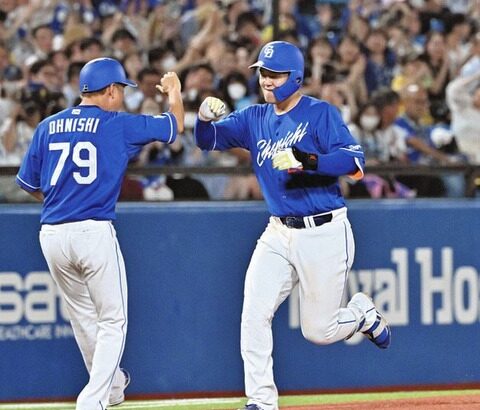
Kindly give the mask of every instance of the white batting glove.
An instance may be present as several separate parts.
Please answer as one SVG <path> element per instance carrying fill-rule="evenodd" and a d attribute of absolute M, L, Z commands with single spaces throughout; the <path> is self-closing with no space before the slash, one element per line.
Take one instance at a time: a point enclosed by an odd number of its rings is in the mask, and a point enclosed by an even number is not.
<path fill-rule="evenodd" d="M 198 114 L 200 119 L 204 121 L 219 120 L 225 113 L 226 108 L 224 102 L 218 98 L 209 96 L 204 100 L 200 106 Z"/>
<path fill-rule="evenodd" d="M 273 155 L 272 160 L 273 168 L 280 170 L 292 169 L 303 170 L 303 164 L 295 158 L 291 148 L 287 148 L 280 151 L 278 151 Z"/>

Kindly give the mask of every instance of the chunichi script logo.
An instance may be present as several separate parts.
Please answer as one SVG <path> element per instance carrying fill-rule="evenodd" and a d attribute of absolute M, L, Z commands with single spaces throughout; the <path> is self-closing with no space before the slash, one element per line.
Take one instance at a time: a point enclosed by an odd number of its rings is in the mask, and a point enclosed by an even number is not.
<path fill-rule="evenodd" d="M 276 152 L 281 150 L 292 146 L 300 142 L 307 133 L 307 128 L 309 123 L 308 122 L 304 124 L 300 123 L 294 131 L 289 131 L 286 135 L 275 142 L 272 142 L 272 140 L 260 139 L 257 143 L 258 152 L 257 155 L 257 164 L 261 167 L 266 159 L 271 159 Z"/>
<path fill-rule="evenodd" d="M 0 343 L 4 342 L 22 340 L 30 341 L 37 340 L 48 340 L 74 337 L 71 328 L 64 300 L 59 294 L 57 287 L 49 272 L 35 271 L 22 275 L 17 272 L 0 272 Z"/>
<path fill-rule="evenodd" d="M 393 248 L 390 253 L 391 267 L 379 267 L 371 269 L 358 268 L 351 271 L 348 280 L 344 306 L 352 295 L 360 291 L 372 296 L 375 304 L 382 311 L 391 326 L 408 326 L 413 320 L 425 326 L 450 325 L 451 324 L 472 325 L 480 322 L 480 274 L 474 266 L 456 266 L 452 247 L 443 247 L 439 250 L 435 250 L 430 247 L 420 247 L 410 251 L 405 248 Z M 300 328 L 300 316 L 298 288 L 291 295 L 289 303 L 289 328 Z M 358 343 L 364 339 L 360 333 L 345 342 L 349 344 Z"/>

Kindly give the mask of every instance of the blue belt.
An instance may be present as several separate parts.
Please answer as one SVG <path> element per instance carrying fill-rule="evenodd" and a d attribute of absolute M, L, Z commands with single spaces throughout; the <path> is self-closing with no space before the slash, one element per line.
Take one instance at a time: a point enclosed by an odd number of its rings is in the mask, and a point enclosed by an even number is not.
<path fill-rule="evenodd" d="M 300 229 L 310 227 L 309 225 L 306 225 L 305 220 L 306 218 L 310 218 L 311 222 L 313 219 L 313 224 L 317 227 L 329 222 L 331 222 L 333 217 L 332 212 L 327 214 L 318 215 L 311 217 L 302 217 L 294 216 L 280 217 L 279 220 L 286 226 L 290 228 Z"/>

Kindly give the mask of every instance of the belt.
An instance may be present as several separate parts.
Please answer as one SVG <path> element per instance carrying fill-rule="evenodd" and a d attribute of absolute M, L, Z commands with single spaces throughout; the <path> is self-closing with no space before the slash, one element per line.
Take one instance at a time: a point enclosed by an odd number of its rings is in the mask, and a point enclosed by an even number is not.
<path fill-rule="evenodd" d="M 305 228 L 313 227 L 317 227 L 329 222 L 331 222 L 333 217 L 332 213 L 323 214 L 303 217 L 295 216 L 279 217 L 278 219 L 286 226 L 290 228 L 300 229 Z"/>

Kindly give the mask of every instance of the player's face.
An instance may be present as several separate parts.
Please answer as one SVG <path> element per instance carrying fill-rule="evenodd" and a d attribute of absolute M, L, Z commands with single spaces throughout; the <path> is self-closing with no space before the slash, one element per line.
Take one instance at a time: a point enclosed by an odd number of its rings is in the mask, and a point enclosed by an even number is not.
<path fill-rule="evenodd" d="M 275 103 L 277 102 L 273 93 L 274 89 L 281 86 L 287 81 L 289 74 L 288 72 L 282 73 L 273 72 L 262 68 L 260 68 L 259 73 L 259 83 L 263 93 L 264 98 L 267 103 Z"/>

